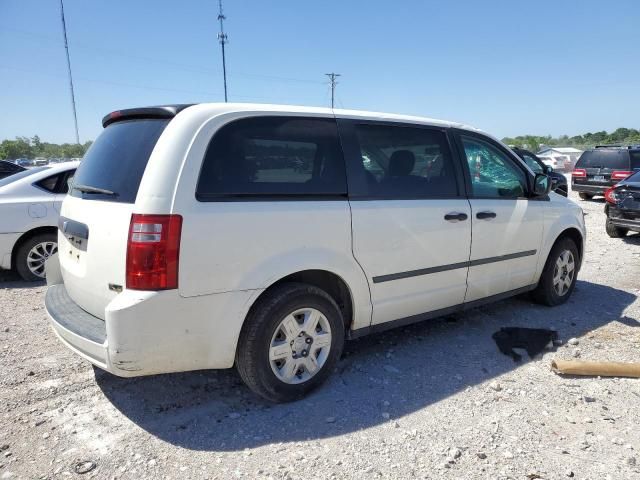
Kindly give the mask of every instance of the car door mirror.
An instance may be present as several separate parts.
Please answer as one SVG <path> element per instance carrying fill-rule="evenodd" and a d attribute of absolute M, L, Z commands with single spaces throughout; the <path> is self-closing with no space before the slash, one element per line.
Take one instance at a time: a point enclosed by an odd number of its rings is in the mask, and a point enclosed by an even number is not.
<path fill-rule="evenodd" d="M 549 166 L 550 165 L 545 165 L 544 168 L 544 173 L 548 173 L 546 174 L 553 172 L 553 167 Z"/>
<path fill-rule="evenodd" d="M 549 176 L 545 174 L 539 174 L 541 173 L 535 175 L 534 179 L 533 194 L 536 196 L 541 196 L 545 195 L 549 193 L 552 187 L 552 182 Z"/>

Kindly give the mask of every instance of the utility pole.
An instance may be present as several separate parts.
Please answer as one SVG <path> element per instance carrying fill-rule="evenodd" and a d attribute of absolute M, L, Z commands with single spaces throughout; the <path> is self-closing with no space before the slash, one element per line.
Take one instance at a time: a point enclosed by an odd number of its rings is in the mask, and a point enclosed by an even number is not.
<path fill-rule="evenodd" d="M 331 106 L 332 110 L 334 108 L 335 90 L 337 83 L 336 78 L 342 75 L 338 74 L 331 72 L 333 73 L 330 73 L 324 74 L 329 77 L 330 81 L 331 89 Z"/>
<path fill-rule="evenodd" d="M 228 36 L 224 32 L 223 22 L 226 18 L 223 13 L 222 4 L 222 0 L 218 0 L 219 6 L 219 13 L 218 18 L 220 25 L 220 33 L 218 34 L 218 38 L 221 45 L 222 57 L 223 74 L 224 88 L 224 94 L 225 104 L 228 100 L 227 93 L 226 64 L 225 53 L 225 45 L 227 42 Z"/>
<path fill-rule="evenodd" d="M 69 80 L 71 97 L 72 107 L 74 120 L 76 141 L 77 144 L 80 144 L 79 135 L 77 116 L 73 82 L 72 77 L 72 73 L 69 52 L 67 37 L 63 0 L 60 0 L 62 26 L 64 39 L 64 43 L 66 54 L 67 63 Z"/>

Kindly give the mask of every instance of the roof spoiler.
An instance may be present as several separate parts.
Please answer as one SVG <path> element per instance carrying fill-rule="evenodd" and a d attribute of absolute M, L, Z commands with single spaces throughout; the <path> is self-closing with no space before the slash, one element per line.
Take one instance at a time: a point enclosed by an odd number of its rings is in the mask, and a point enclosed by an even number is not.
<path fill-rule="evenodd" d="M 111 112 L 102 119 L 102 124 L 104 128 L 115 122 L 134 119 L 153 119 L 172 118 L 178 114 L 181 111 L 195 104 L 177 104 L 175 105 L 170 105 L 136 108 L 119 110 Z"/>

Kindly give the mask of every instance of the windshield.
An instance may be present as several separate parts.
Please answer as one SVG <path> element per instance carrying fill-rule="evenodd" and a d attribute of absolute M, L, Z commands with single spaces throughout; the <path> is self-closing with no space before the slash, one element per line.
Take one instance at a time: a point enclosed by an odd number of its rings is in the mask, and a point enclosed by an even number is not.
<path fill-rule="evenodd" d="M 116 122 L 106 127 L 86 153 L 76 173 L 73 182 L 72 196 L 88 199 L 102 200 L 125 203 L 134 203 L 143 174 L 152 151 L 162 132 L 168 123 L 167 119 L 142 119 Z"/>
<path fill-rule="evenodd" d="M 535 173 L 544 173 L 544 169 L 540 163 L 533 157 L 527 153 L 523 153 L 521 156 L 524 160 L 528 167 Z"/>
<path fill-rule="evenodd" d="M 0 180 L 0 187 L 3 187 L 15 181 L 29 176 L 44 170 L 48 169 L 48 167 L 39 167 L 25 170 L 24 170 L 14 174 L 8 176 Z"/>

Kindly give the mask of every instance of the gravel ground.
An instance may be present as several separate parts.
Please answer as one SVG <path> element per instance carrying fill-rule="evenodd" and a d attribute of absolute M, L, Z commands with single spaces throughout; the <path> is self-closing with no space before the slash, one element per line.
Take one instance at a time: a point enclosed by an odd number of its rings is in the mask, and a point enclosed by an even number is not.
<path fill-rule="evenodd" d="M 472 479 L 640 479 L 640 381 L 633 379 L 591 378 L 563 378 L 549 371 L 552 358 L 634 361 L 640 356 L 640 234 L 617 240 L 606 237 L 602 201 L 580 202 L 587 214 L 588 238 L 585 261 L 574 295 L 567 304 L 551 309 L 517 298 L 454 316 L 350 342 L 335 374 L 325 386 L 302 402 L 271 406 L 247 391 L 234 370 L 185 373 L 125 380 L 97 370 L 62 346 L 49 328 L 43 308 L 44 285 L 25 285 L 9 273 L 0 279 L 0 478 L 249 478 L 297 479 L 386 478 Z M 556 329 L 564 345 L 537 358 L 517 363 L 499 353 L 490 335 L 503 326 L 525 326 Z"/>

